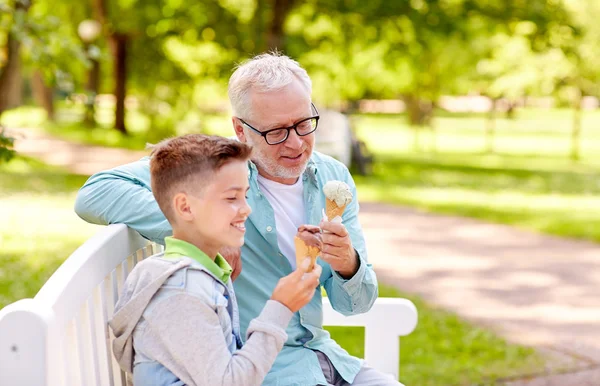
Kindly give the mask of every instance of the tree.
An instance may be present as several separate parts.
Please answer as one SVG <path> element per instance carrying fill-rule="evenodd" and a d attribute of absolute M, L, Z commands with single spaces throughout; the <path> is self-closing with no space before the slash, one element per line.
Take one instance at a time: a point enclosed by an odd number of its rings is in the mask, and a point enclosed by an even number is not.
<path fill-rule="evenodd" d="M 34 82 L 34 89 L 43 105 L 51 116 L 53 111 L 51 89 L 55 87 L 70 89 L 73 81 L 72 77 L 78 66 L 85 62 L 85 58 L 81 49 L 67 23 L 63 23 L 61 19 L 52 14 L 60 14 L 69 5 L 64 3 L 52 4 L 52 0 L 13 0 L 12 2 L 0 4 L 0 53 L 4 51 L 6 60 L 2 63 L 0 54 L 0 115 L 6 109 L 17 106 L 20 102 L 22 74 L 28 73 L 35 77 Z"/>
<path fill-rule="evenodd" d="M 314 0 L 294 10 L 289 20 L 287 32 L 293 36 L 289 49 L 311 65 L 311 72 L 328 81 L 325 86 L 330 97 L 335 90 L 340 98 L 356 99 L 366 97 L 403 98 L 407 104 L 408 116 L 413 124 L 428 124 L 440 94 L 468 91 L 472 74 L 476 72 L 479 61 L 488 57 L 490 39 L 500 32 L 513 36 L 515 25 L 521 22 L 530 22 L 536 26 L 536 32 L 526 37 L 532 41 L 545 41 L 550 25 L 562 26 L 566 19 L 564 9 L 551 0 L 511 1 L 489 0 L 444 1 L 440 0 L 416 1 L 394 1 L 374 0 L 367 2 L 355 0 Z"/>
<path fill-rule="evenodd" d="M 27 13 L 31 5 L 30 0 L 14 0 L 14 3 L 4 4 L 0 5 L 2 16 L 0 20 L 0 31 L 6 31 L 5 36 L 6 42 L 4 47 L 5 53 L 5 60 L 0 69 L 0 116 L 4 110 L 17 106 L 21 102 L 22 95 L 21 86 L 21 68 L 22 66 L 20 53 L 21 45 L 21 41 L 24 31 L 27 27 Z"/>
<path fill-rule="evenodd" d="M 555 38 L 563 48 L 570 63 L 569 74 L 563 78 L 560 84 L 571 100 L 574 111 L 571 135 L 571 142 L 570 157 L 574 160 L 580 160 L 580 148 L 582 127 L 581 118 L 582 114 L 581 107 L 583 96 L 593 96 L 600 97 L 600 69 L 598 61 L 600 57 L 600 27 L 597 22 L 596 18 L 600 11 L 600 4 L 593 0 L 576 0 L 568 3 L 568 9 L 576 22 L 579 33 L 575 34 L 569 34 L 564 31 L 560 31 Z"/>

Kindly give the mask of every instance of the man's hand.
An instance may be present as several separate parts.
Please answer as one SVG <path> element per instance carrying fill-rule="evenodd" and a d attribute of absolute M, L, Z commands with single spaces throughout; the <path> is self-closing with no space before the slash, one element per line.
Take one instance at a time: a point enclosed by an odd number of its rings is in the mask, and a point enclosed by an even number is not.
<path fill-rule="evenodd" d="M 238 277 L 241 272 L 242 268 L 241 249 L 242 248 L 223 247 L 220 252 L 220 253 L 233 269 L 231 276 L 231 280 L 234 281 Z"/>
<path fill-rule="evenodd" d="M 342 223 L 326 221 L 322 221 L 320 225 L 323 231 L 322 237 L 323 245 L 321 253 L 321 258 L 326 262 L 330 264 L 331 268 L 338 272 L 344 279 L 348 279 L 352 278 L 359 268 L 359 262 L 358 257 L 353 247 L 348 231 Z"/>

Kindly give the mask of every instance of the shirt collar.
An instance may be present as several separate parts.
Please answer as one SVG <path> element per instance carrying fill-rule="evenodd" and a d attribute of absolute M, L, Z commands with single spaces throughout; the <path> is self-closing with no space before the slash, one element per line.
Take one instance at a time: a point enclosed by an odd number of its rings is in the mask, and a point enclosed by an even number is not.
<path fill-rule="evenodd" d="M 214 261 L 205 253 L 191 243 L 169 236 L 165 238 L 165 250 L 164 257 L 167 258 L 189 257 L 198 262 L 216 277 L 224 283 L 227 283 L 232 273 L 232 268 L 220 254 L 217 255 Z"/>

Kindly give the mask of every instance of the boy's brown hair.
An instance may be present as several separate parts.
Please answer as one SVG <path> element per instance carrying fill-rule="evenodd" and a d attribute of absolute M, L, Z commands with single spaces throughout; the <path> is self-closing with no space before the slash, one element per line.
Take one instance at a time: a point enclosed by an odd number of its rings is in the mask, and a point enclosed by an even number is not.
<path fill-rule="evenodd" d="M 170 223 L 174 220 L 171 202 L 173 197 L 178 193 L 183 192 L 190 193 L 200 191 L 210 180 L 212 173 L 216 172 L 224 165 L 234 160 L 247 161 L 251 154 L 251 147 L 241 142 L 218 136 L 212 136 L 197 134 L 189 134 L 165 140 L 154 146 L 150 162 L 151 182 L 152 191 L 159 206 Z M 197 180 L 204 177 L 204 181 Z"/>

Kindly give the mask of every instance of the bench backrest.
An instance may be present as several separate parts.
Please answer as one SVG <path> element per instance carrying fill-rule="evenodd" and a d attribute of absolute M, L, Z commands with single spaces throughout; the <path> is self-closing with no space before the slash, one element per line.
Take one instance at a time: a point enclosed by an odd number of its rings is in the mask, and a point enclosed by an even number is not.
<path fill-rule="evenodd" d="M 70 256 L 51 277 L 34 298 L 17 302 L 4 308 L 0 328 L 0 342 L 12 342 L 9 348 L 3 346 L 0 355 L 0 384 L 7 384 L 3 380 L 20 380 L 19 384 L 26 385 L 102 386 L 106 385 L 123 386 L 127 383 L 124 375 L 112 355 L 111 342 L 113 337 L 106 322 L 112 317 L 114 306 L 127 275 L 138 261 L 157 252 L 159 247 L 142 238 L 139 234 L 123 225 L 111 225 L 94 236 Z"/>
<path fill-rule="evenodd" d="M 71 255 L 50 278 L 34 298 L 21 300 L 0 310 L 0 385 L 18 384 L 24 386 L 106 386 L 123 386 L 127 384 L 126 374 L 121 371 L 112 354 L 112 333 L 106 323 L 111 317 L 123 284 L 128 274 L 139 261 L 160 251 L 162 247 L 149 242 L 123 224 L 109 226 L 99 232 Z M 374 367 L 398 377 L 399 349 L 397 337 L 409 334 L 416 327 L 417 315 L 414 305 L 406 299 L 379 299 L 369 313 L 346 318 L 333 310 L 326 298 L 323 303 L 325 325 L 365 326 L 365 359 Z"/>

